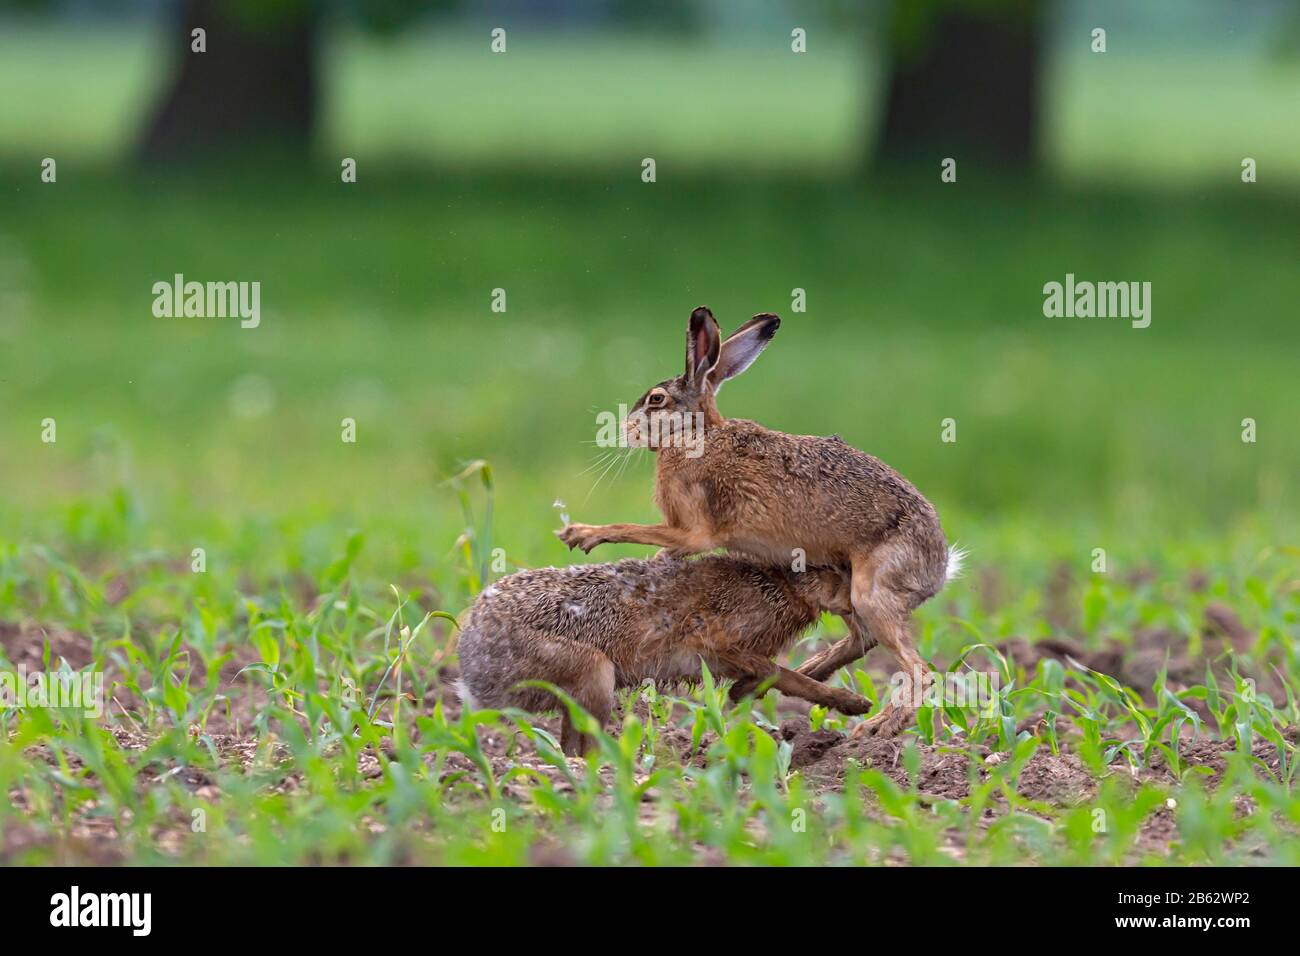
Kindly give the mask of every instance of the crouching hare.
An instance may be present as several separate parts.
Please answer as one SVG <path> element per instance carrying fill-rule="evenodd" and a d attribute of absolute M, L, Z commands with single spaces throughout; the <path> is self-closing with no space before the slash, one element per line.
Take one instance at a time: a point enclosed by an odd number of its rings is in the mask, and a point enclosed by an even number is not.
<path fill-rule="evenodd" d="M 910 723 L 930 672 L 912 644 L 909 614 L 959 572 L 963 552 L 948 547 L 935 509 L 916 488 L 886 464 L 833 437 L 788 435 L 742 419 L 723 419 L 714 398 L 722 383 L 747 369 L 775 334 L 781 320 L 773 314 L 756 315 L 722 343 L 712 311 L 700 306 L 689 318 L 684 374 L 651 387 L 635 404 L 625 426 L 629 443 L 651 447 L 657 455 L 655 501 L 664 519 L 662 525 L 571 525 L 557 533 L 566 545 L 588 551 L 602 543 L 636 543 L 660 546 L 676 556 L 725 548 L 767 563 L 788 565 L 800 554 L 807 564 L 840 567 L 851 573 L 849 636 L 806 661 L 798 672 L 820 682 L 880 642 L 894 655 L 906 677 L 901 694 L 879 714 L 855 728 L 855 734 L 893 735 Z"/>
<path fill-rule="evenodd" d="M 472 707 L 515 707 L 535 711 L 556 709 L 555 697 L 545 689 L 518 685 L 522 681 L 545 681 L 565 691 L 603 724 L 613 709 L 617 687 L 635 686 L 647 679 L 670 684 L 699 682 L 702 660 L 719 677 L 732 679 L 731 700 L 738 701 L 772 678 L 779 691 L 850 714 L 867 714 L 872 706 L 866 698 L 841 688 L 832 688 L 772 662 L 825 610 L 843 614 L 851 611 L 848 576 L 837 570 L 810 568 L 802 573 L 754 565 L 734 557 L 718 555 L 691 560 L 668 558 L 521 571 L 487 587 L 469 611 L 459 638 L 462 698 Z M 577 732 L 562 706 L 561 745 L 566 754 L 582 754 L 592 742 Z"/>

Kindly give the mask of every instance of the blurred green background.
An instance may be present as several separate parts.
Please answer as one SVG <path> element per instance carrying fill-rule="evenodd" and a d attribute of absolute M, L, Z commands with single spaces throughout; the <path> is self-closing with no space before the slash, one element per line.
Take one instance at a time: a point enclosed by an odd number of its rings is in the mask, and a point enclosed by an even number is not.
<path fill-rule="evenodd" d="M 360 569 L 394 580 L 453 580 L 464 517 L 444 479 L 473 458 L 491 461 L 496 479 L 494 538 L 515 566 L 573 561 L 549 532 L 559 525 L 557 499 L 577 521 L 654 520 L 649 456 L 594 471 L 596 416 L 680 369 L 683 324 L 693 305 L 709 303 L 727 330 L 759 310 L 785 318 L 773 347 L 720 397 L 721 411 L 792 432 L 835 434 L 897 466 L 938 506 L 949 534 L 973 549 L 976 568 L 1087 560 L 1095 546 L 1130 568 L 1179 548 L 1202 562 L 1296 542 L 1297 305 L 1300 298 L 1300 62 L 1294 54 L 1294 3 L 925 3 L 920 27 L 887 5 L 699 2 L 668 4 L 647 20 L 627 4 L 507 3 L 489 12 L 396 3 L 389 19 L 341 5 L 286 4 L 287 18 L 310 16 L 315 113 L 300 136 L 243 135 L 237 122 L 204 135 L 204 105 L 238 97 L 218 85 L 182 106 L 168 138 L 149 133 L 186 57 L 181 21 L 208 4 L 18 5 L 0 14 L 0 538 L 46 542 L 107 567 L 130 550 L 209 548 L 209 564 L 256 573 L 322 564 L 355 527 L 368 532 Z M 970 17 L 1032 52 L 1031 116 L 976 115 L 972 132 L 894 138 L 892 93 L 964 34 L 943 22 Z M 155 318 L 151 285 L 180 272 L 189 279 L 261 282 L 262 325 L 247 331 L 233 319 Z M 1152 283 L 1153 323 L 1043 317 L 1043 284 L 1065 278 Z M 1012 81 L 968 29 L 977 80 L 946 87 L 957 104 Z M 277 30 L 218 7 L 201 11 L 233 31 Z M 1020 123 L 1031 145 L 980 140 L 980 130 Z M 507 53 L 489 51 L 489 30 L 507 28 Z M 958 182 L 940 182 L 940 159 L 957 158 Z M 357 159 L 357 183 L 340 182 L 341 158 Z M 1259 182 L 1241 182 L 1242 157 L 1258 161 Z M 1090 52 L 1093 27 L 1107 27 L 1107 52 Z M 357 443 L 340 441 L 340 421 L 357 420 Z M 792 28 L 807 30 L 807 53 L 791 52 Z M 657 160 L 657 182 L 641 182 L 642 158 Z M 41 182 L 43 158 L 57 160 L 57 183 Z M 58 442 L 41 443 L 44 418 L 56 419 Z M 1245 417 L 1257 420 L 1258 442 L 1240 440 Z M 943 419 L 957 420 L 957 442 L 940 441 Z M 494 288 L 506 289 L 507 312 L 490 310 Z M 806 289 L 807 311 L 791 311 L 793 289 Z"/>

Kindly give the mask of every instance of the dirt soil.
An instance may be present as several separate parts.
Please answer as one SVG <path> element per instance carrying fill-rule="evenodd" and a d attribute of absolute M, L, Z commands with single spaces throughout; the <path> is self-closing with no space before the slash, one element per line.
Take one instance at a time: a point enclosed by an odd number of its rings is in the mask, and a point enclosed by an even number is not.
<path fill-rule="evenodd" d="M 791 746 L 791 769 L 800 772 L 815 794 L 840 791 L 851 767 L 875 768 L 907 790 L 914 786 L 905 768 L 904 751 L 912 738 L 859 739 L 831 729 L 812 731 L 803 702 L 782 698 L 778 708 L 784 717 L 773 736 Z M 275 750 L 259 752 L 255 737 L 246 730 L 264 698 L 258 678 L 238 673 L 254 657 L 236 653 L 223 660 L 219 681 L 231 706 L 215 709 L 204 732 L 210 736 L 225 767 L 244 773 L 257 772 L 272 789 L 291 792 L 303 784 L 300 775 Z M 1091 651 L 1066 640 L 1008 641 L 1000 649 L 1018 666 L 1031 671 L 1040 659 L 1051 656 L 1067 666 L 1071 659 L 1142 688 L 1155 678 L 1137 670 L 1162 663 L 1170 643 L 1166 634 L 1138 635 L 1132 648 L 1115 646 Z M 917 745 L 920 767 L 914 787 L 926 799 L 960 801 L 970 795 L 972 783 L 983 782 L 1006 757 L 985 747 L 961 748 Z M 1053 754 L 1043 748 L 1032 757 L 1019 775 L 1016 794 L 1045 808 L 1066 808 L 1087 802 L 1097 794 L 1099 783 L 1072 753 Z M 11 665 L 43 670 L 44 642 L 49 641 L 53 660 L 64 657 L 74 669 L 90 664 L 89 644 L 83 636 L 64 630 L 32 629 L 0 624 L 0 646 Z M 563 772 L 542 759 L 523 736 L 484 728 L 480 738 L 498 779 L 511 767 L 527 766 L 546 776 L 561 790 L 570 786 Z M 65 850 L 68 862 L 113 863 L 114 821 L 87 812 Z M 1233 743 L 1202 739 L 1186 741 L 1181 751 L 1185 765 L 1207 767 L 1209 786 L 1217 786 Z M 144 785 L 168 775 L 207 801 L 218 801 L 222 795 L 217 780 L 202 770 L 153 765 L 139 775 Z M 127 714 L 138 703 L 120 686 L 109 706 L 118 725 L 113 732 L 124 750 L 145 750 L 150 740 Z M 692 749 L 690 731 L 680 727 L 662 728 L 660 739 L 665 758 L 704 767 L 713 738 L 707 733 L 699 749 Z M 1139 846 L 1160 853 L 1178 836 L 1171 812 L 1157 811 L 1148 819 L 1139 837 Z M 455 667 L 444 666 L 422 703 L 427 714 L 439 700 L 452 720 L 461 707 L 453 688 Z M 1119 766 L 1111 773 L 1135 786 L 1143 782 L 1176 783 L 1159 757 L 1137 774 Z M 444 782 L 456 776 L 469 797 L 478 771 L 465 756 L 452 753 L 443 765 Z M 1218 638 L 1244 651 L 1252 641 L 1229 612 L 1220 622 L 1207 612 Z M 1169 666 L 1170 684 L 1203 681 L 1205 659 L 1183 660 L 1174 657 Z M 31 836 L 22 826 L 7 827 L 0 858 L 12 857 Z M 1257 740 L 1253 754 L 1276 773 L 1277 757 L 1270 744 Z M 160 846 L 182 839 L 189 820 L 177 817 L 175 835 L 165 827 L 157 834 Z M 377 778 L 383 771 L 374 753 L 361 756 L 361 775 Z M 524 783 L 506 784 L 504 796 L 525 799 Z M 1064 716 L 1057 724 L 1067 748 L 1074 730 Z M 647 821 L 658 813 L 652 793 L 643 805 Z M 7 795 L 15 807 L 23 807 L 24 793 L 14 789 Z M 990 818 L 1006 808 L 1006 801 L 996 794 Z M 558 720 L 542 718 L 537 723 L 558 734 Z M 1206 651 L 1217 655 L 1222 646 L 1207 639 Z M 888 662 L 875 653 L 871 657 L 877 671 Z M 111 663 L 105 684 L 112 689 L 115 675 Z M 585 764 L 572 761 L 570 771 L 585 772 Z M 53 761 L 46 747 L 32 750 Z M 193 682 L 200 683 L 205 675 L 194 673 Z M 1034 721 L 1021 728 L 1033 731 Z"/>

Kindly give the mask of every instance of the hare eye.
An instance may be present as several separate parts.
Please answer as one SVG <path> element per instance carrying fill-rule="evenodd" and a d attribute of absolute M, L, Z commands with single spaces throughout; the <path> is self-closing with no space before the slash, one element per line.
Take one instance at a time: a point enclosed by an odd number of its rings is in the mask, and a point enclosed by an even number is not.
<path fill-rule="evenodd" d="M 666 396 L 662 393 L 652 393 L 647 400 L 647 404 L 652 405 L 662 405 Z"/>

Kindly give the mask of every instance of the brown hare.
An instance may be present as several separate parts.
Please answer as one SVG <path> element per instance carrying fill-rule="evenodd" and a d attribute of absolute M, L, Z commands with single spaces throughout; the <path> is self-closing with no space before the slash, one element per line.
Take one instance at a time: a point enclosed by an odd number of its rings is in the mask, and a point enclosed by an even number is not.
<path fill-rule="evenodd" d="M 587 552 L 601 543 L 655 544 L 677 556 L 725 548 L 767 563 L 839 566 L 851 572 L 850 636 L 806 660 L 798 672 L 821 681 L 880 642 L 894 655 L 907 679 L 884 711 L 855 728 L 857 734 L 893 735 L 910 723 L 928 678 L 928 668 L 912 645 L 910 613 L 959 572 L 963 552 L 948 546 L 935 509 L 917 489 L 889 466 L 834 437 L 788 435 L 743 419 L 723 419 L 714 398 L 723 383 L 748 368 L 774 335 L 781 321 L 775 314 L 757 314 L 723 342 L 711 310 L 700 306 L 689 319 L 684 374 L 651 387 L 635 404 L 624 425 L 630 443 L 650 446 L 657 455 L 655 501 L 664 519 L 663 524 L 570 525 L 557 533 L 564 543 Z"/>
<path fill-rule="evenodd" d="M 801 573 L 754 565 L 732 556 L 716 555 L 689 560 L 666 558 L 523 571 L 505 577 L 484 590 L 470 610 L 458 641 L 462 698 L 472 706 L 549 710 L 557 706 L 552 694 L 541 688 L 515 686 L 530 679 L 549 682 L 570 695 L 603 724 L 615 704 L 615 687 L 634 686 L 647 679 L 668 683 L 699 682 L 702 659 L 714 675 L 735 680 L 729 694 L 736 702 L 773 677 L 777 690 L 850 714 L 867 714 L 871 706 L 867 698 L 776 666 L 772 658 L 784 650 L 825 611 L 850 612 L 848 576 L 836 569 L 810 569 Z M 577 732 L 562 707 L 561 744 L 566 754 L 582 753 L 592 743 Z"/>

